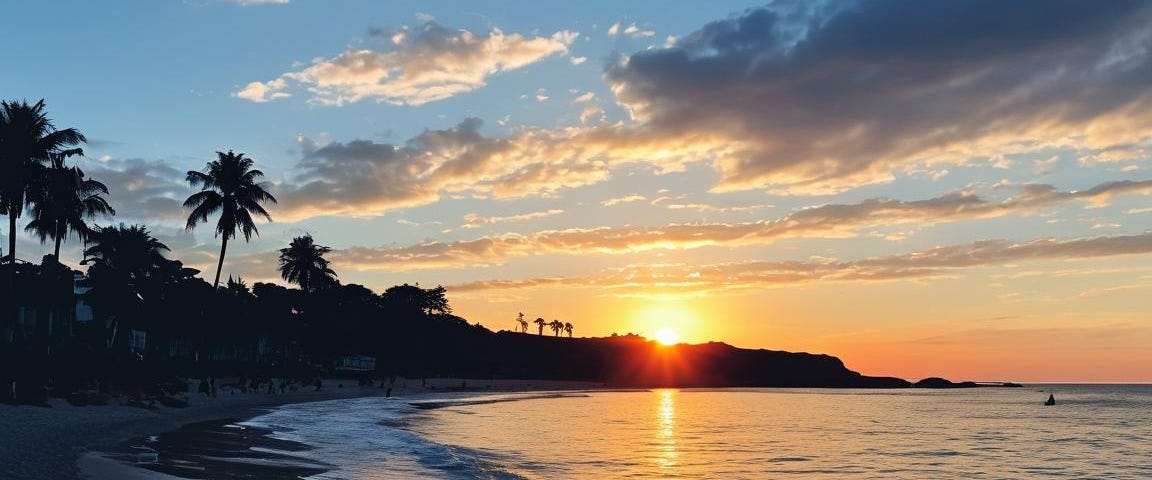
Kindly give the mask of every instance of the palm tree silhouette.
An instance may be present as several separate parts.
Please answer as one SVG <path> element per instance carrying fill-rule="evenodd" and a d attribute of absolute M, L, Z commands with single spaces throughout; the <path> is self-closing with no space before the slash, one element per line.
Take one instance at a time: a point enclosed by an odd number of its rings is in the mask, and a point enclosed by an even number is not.
<path fill-rule="evenodd" d="M 548 324 L 550 328 L 554 333 L 555 336 L 558 336 L 560 331 L 563 330 L 564 326 L 563 323 L 557 320 L 554 320 Z"/>
<path fill-rule="evenodd" d="M 62 242 L 66 240 L 70 232 L 75 234 L 83 241 L 88 239 L 94 232 L 87 224 L 86 219 L 91 219 L 98 215 L 114 215 L 115 211 L 101 195 L 108 195 L 108 188 L 102 183 L 92 179 L 85 178 L 84 172 L 78 167 L 66 167 L 64 158 L 81 153 L 79 149 L 74 149 L 52 154 L 52 166 L 45 171 L 43 187 L 30 196 L 33 220 L 26 226 L 26 230 L 35 234 L 42 243 L 51 238 L 54 242 L 53 254 L 58 262 Z"/>
<path fill-rule="evenodd" d="M 565 322 L 563 326 L 565 332 L 568 334 L 569 338 L 573 337 L 572 336 L 573 330 L 573 326 L 571 323 Z"/>
<path fill-rule="evenodd" d="M 257 181 L 264 176 L 261 170 L 251 168 L 254 162 L 242 154 L 229 153 L 217 152 L 218 160 L 207 163 L 206 172 L 188 171 L 186 179 L 193 187 L 200 187 L 201 191 L 189 196 L 183 206 L 192 209 L 186 224 L 186 230 L 192 230 L 201 222 L 207 222 L 209 215 L 220 212 L 220 217 L 216 226 L 216 235 L 223 237 L 218 265 L 213 286 L 218 287 L 224 258 L 229 238 L 234 237 L 238 229 L 248 242 L 253 234 L 259 234 L 251 213 L 259 214 L 271 222 L 271 217 L 260 204 L 266 202 L 277 203 L 276 199 L 264 189 L 264 184 Z"/>
<path fill-rule="evenodd" d="M 72 128 L 57 130 L 44 111 L 45 102 L 41 100 L 32 106 L 25 102 L 0 102 L 0 161 L 5 172 L 0 178 L 0 212 L 8 216 L 9 224 L 9 246 L 7 254 L 10 263 L 15 264 L 16 222 L 24 209 L 30 189 L 42 180 L 45 168 L 43 162 L 51 161 L 51 156 L 87 141 L 81 133 Z"/>
<path fill-rule="evenodd" d="M 280 250 L 279 269 L 283 279 L 300 286 L 303 291 L 310 292 L 336 283 L 336 274 L 330 267 L 330 261 L 322 257 L 331 251 L 330 247 L 315 244 L 310 234 L 293 238 L 289 246 Z"/>
<path fill-rule="evenodd" d="M 528 328 L 528 322 L 524 319 L 524 315 L 521 311 L 517 317 L 517 321 L 519 325 L 519 329 L 520 333 L 526 333 Z"/>
<path fill-rule="evenodd" d="M 128 283 L 148 277 L 166 261 L 162 252 L 170 250 L 167 246 L 151 235 L 145 226 L 141 225 L 128 226 L 122 223 L 118 226 L 108 226 L 93 231 L 86 244 L 83 264 L 91 264 L 94 268 L 111 269 L 122 274 L 121 279 Z"/>
<path fill-rule="evenodd" d="M 84 260 L 80 263 L 90 265 L 88 272 L 90 290 L 84 295 L 96 308 L 102 305 L 107 312 L 111 336 L 108 342 L 109 348 L 124 331 L 120 328 L 125 322 L 129 325 L 143 320 L 139 317 L 140 305 L 145 299 L 149 287 L 154 287 L 158 277 L 162 276 L 163 269 L 173 263 L 165 259 L 162 252 L 170 249 L 151 235 L 143 225 L 122 225 L 104 227 L 94 231 L 86 243 L 87 248 L 83 252 Z"/>
<path fill-rule="evenodd" d="M 542 335 L 543 329 L 545 325 L 547 322 L 542 318 L 538 318 L 532 322 L 538 326 L 538 335 Z"/>

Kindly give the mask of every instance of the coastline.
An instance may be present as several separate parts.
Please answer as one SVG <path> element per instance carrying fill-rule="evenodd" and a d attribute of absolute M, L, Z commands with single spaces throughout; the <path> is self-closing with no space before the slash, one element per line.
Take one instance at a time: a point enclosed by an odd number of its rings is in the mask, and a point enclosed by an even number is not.
<path fill-rule="evenodd" d="M 229 419 L 246 420 L 281 405 L 349 398 L 385 396 L 385 388 L 356 386 L 354 380 L 328 380 L 320 393 L 309 389 L 281 394 L 231 394 L 210 398 L 200 394 L 188 393 L 188 408 L 159 407 L 151 409 L 117 405 L 76 407 L 58 399 L 51 400 L 48 406 L 0 405 L 0 475 L 9 480 L 55 479 L 78 480 L 178 478 L 134 467 L 103 456 L 97 452 L 113 450 L 132 440 L 176 430 L 194 423 Z M 391 394 L 396 397 L 418 397 L 433 393 L 455 392 L 486 393 L 603 388 L 600 384 L 584 382 L 505 380 L 430 379 L 425 389 L 418 378 L 398 381 Z M 340 383 L 352 384 L 338 389 Z"/>

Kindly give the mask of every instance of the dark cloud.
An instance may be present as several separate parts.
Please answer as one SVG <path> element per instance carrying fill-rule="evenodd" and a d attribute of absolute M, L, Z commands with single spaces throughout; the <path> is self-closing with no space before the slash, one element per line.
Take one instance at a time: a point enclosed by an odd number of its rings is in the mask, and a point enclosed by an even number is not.
<path fill-rule="evenodd" d="M 731 19 L 710 23 L 668 48 L 642 52 L 621 59 L 607 69 L 606 77 L 621 104 L 649 131 L 666 136 L 712 134 L 730 139 L 736 150 L 713 158 L 722 174 L 721 190 L 767 186 L 795 193 L 830 192 L 891 179 L 892 170 L 923 163 L 960 162 L 1048 148 L 1069 147 L 1093 152 L 1145 140 L 1152 134 L 1152 81 L 1150 5 L 1144 2 L 1032 1 L 999 2 L 988 0 L 969 2 L 879 0 L 829 6 L 814 3 L 787 3 L 751 10 Z"/>
<path fill-rule="evenodd" d="M 169 222 L 180 221 L 186 218 L 182 206 L 183 200 L 193 192 L 183 180 L 187 171 L 180 170 L 161 160 L 132 159 L 122 159 L 87 160 L 80 164 L 86 175 L 105 184 L 109 190 L 108 201 L 117 212 L 116 221 L 139 221 L 147 223 L 153 221 Z"/>

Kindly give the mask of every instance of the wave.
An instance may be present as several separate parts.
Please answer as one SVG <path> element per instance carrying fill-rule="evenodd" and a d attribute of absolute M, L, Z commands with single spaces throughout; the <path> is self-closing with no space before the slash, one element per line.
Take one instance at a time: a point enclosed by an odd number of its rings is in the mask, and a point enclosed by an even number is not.
<path fill-rule="evenodd" d="M 393 398 L 366 398 L 286 405 L 241 424 L 271 430 L 270 437 L 302 443 L 313 448 L 290 454 L 312 461 L 322 461 L 336 466 L 333 470 L 308 477 L 317 480 L 344 480 L 364 478 L 382 478 L 381 473 L 391 479 L 420 478 L 504 480 L 526 480 L 508 468 L 515 459 L 503 457 L 499 454 L 435 442 L 413 432 L 414 423 L 427 420 L 419 414 L 423 410 L 533 399 L 587 396 L 576 394 L 539 394 L 489 397 L 434 398 L 424 401 L 406 402 Z"/>
<path fill-rule="evenodd" d="M 511 402 L 536 399 L 581 398 L 590 396 L 586 394 L 562 393 L 549 393 L 547 394 L 535 394 L 489 397 L 457 399 L 446 399 L 410 402 L 409 405 L 419 409 L 434 409 L 451 407 L 491 404 L 496 403 Z"/>

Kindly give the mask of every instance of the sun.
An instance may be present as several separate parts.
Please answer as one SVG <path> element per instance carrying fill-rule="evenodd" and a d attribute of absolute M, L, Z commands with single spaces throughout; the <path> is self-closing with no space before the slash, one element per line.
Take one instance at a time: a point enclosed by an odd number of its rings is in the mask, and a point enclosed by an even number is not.
<path fill-rule="evenodd" d="M 655 337 L 658 342 L 664 345 L 673 345 L 679 342 L 679 334 L 671 328 L 667 327 L 662 327 L 655 332 Z"/>

